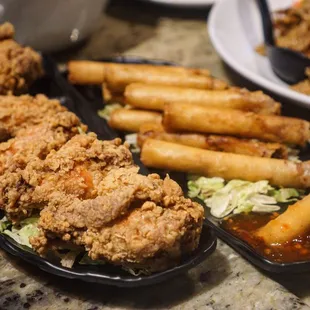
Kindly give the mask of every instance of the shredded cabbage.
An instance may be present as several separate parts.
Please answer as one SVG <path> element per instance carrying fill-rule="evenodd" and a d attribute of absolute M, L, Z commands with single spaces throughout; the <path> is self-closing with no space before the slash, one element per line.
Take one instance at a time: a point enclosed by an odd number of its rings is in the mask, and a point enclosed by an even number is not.
<path fill-rule="evenodd" d="M 189 197 L 193 198 L 196 197 L 204 201 L 207 207 L 211 208 L 211 214 L 218 218 L 222 218 L 233 212 L 235 214 L 245 212 L 274 212 L 279 210 L 281 208 L 276 204 L 294 201 L 298 199 L 302 193 L 296 189 L 288 188 L 275 189 L 274 187 L 270 186 L 268 181 L 264 180 L 256 182 L 251 182 L 239 180 L 232 180 L 225 184 L 224 180 L 220 178 L 212 178 L 200 177 L 189 181 L 188 180 Z"/>
<path fill-rule="evenodd" d="M 5 234 L 9 236 L 13 239 L 19 244 L 27 246 L 31 248 L 31 243 L 30 245 L 29 238 L 32 237 L 37 236 L 39 232 L 38 229 L 37 225 L 38 221 L 38 217 L 31 217 L 19 222 L 21 223 L 17 226 L 12 226 L 11 230 L 7 229 L 3 230 L 3 234 Z"/>
<path fill-rule="evenodd" d="M 137 144 L 137 134 L 135 133 L 131 134 L 127 134 L 125 137 L 125 141 L 130 145 L 130 149 L 132 153 L 139 153 L 140 151 L 140 149 Z"/>
<path fill-rule="evenodd" d="M 85 134 L 84 130 L 79 126 L 77 127 L 79 134 Z"/>
<path fill-rule="evenodd" d="M 62 266 L 68 268 L 72 268 L 77 257 L 80 253 L 80 251 L 74 251 L 72 250 L 67 253 L 63 255 L 60 262 Z"/>
<path fill-rule="evenodd" d="M 103 265 L 107 263 L 103 260 L 92 260 L 88 255 L 88 253 L 85 253 L 79 262 L 79 264 L 84 265 Z"/>
<path fill-rule="evenodd" d="M 11 224 L 9 220 L 8 222 L 8 219 L 4 216 L 0 221 L 0 233 L 4 232 L 4 230 L 6 230 Z"/>
<path fill-rule="evenodd" d="M 99 110 L 98 111 L 98 115 L 103 118 L 107 120 L 109 120 L 110 116 L 112 112 L 118 109 L 123 108 L 124 107 L 120 104 L 118 103 L 110 103 L 112 104 L 107 104 L 103 109 Z"/>

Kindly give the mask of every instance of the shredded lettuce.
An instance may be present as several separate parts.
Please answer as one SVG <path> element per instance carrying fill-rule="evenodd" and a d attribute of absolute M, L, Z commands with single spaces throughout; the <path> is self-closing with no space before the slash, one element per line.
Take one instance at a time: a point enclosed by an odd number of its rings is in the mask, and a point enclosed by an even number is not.
<path fill-rule="evenodd" d="M 112 112 L 118 109 L 123 108 L 124 107 L 120 104 L 118 103 L 110 103 L 112 104 L 107 104 L 103 109 L 99 110 L 98 111 L 98 115 L 103 118 L 107 120 L 109 120 L 110 116 Z"/>
<path fill-rule="evenodd" d="M 84 130 L 79 126 L 77 127 L 79 134 L 85 134 Z"/>
<path fill-rule="evenodd" d="M 7 229 L 2 230 L 4 235 L 5 234 L 9 236 L 13 239 L 19 244 L 27 246 L 31 248 L 31 243 L 30 245 L 29 238 L 32 237 L 37 236 L 39 232 L 38 229 L 37 225 L 38 221 L 38 217 L 31 217 L 19 222 L 21 223 L 15 226 L 12 226 L 11 230 Z"/>
<path fill-rule="evenodd" d="M 72 268 L 77 257 L 80 253 L 80 251 L 74 251 L 72 250 L 67 253 L 63 255 L 60 262 L 62 266 L 68 268 Z"/>
<path fill-rule="evenodd" d="M 204 201 L 207 206 L 211 209 L 211 214 L 218 218 L 222 218 L 233 212 L 235 214 L 245 212 L 274 212 L 279 210 L 281 208 L 276 204 L 281 203 L 290 202 L 299 199 L 302 193 L 296 189 L 288 188 L 275 189 L 274 187 L 270 186 L 268 181 L 264 180 L 256 182 L 251 182 L 239 180 L 232 180 L 225 184 L 224 180 L 220 178 L 210 178 L 200 177 L 189 181 L 188 182 L 189 196 L 192 198 L 196 197 Z"/>
<path fill-rule="evenodd" d="M 3 233 L 11 224 L 9 220 L 4 216 L 0 221 L 0 233 Z"/>
<path fill-rule="evenodd" d="M 126 266 L 122 266 L 122 269 L 134 276 L 148 275 L 152 274 L 150 273 L 152 272 L 147 269 L 141 269 L 131 268 Z"/>
<path fill-rule="evenodd" d="M 220 178 L 207 178 L 201 177 L 195 180 L 190 180 L 188 183 L 189 192 L 188 195 L 192 198 L 197 197 L 202 199 L 206 199 L 206 198 L 211 196 L 217 191 L 224 187 L 224 179 Z"/>
<path fill-rule="evenodd" d="M 137 134 L 135 133 L 131 134 L 127 134 L 125 137 L 125 141 L 130 145 L 130 149 L 132 153 L 139 153 L 140 151 L 140 149 L 137 144 Z"/>
<path fill-rule="evenodd" d="M 103 260 L 92 260 L 88 255 L 88 253 L 85 253 L 79 262 L 79 264 L 84 265 L 104 265 L 106 262 Z"/>
<path fill-rule="evenodd" d="M 300 196 L 300 192 L 293 188 L 282 188 L 273 192 L 275 193 L 273 194 L 277 202 L 281 202 L 282 203 L 296 201 Z"/>

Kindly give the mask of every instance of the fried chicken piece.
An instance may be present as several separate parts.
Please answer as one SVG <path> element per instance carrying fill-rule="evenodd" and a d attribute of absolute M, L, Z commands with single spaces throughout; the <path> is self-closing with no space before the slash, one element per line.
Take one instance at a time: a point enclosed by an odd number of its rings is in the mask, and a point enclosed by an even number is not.
<path fill-rule="evenodd" d="M 15 41 L 13 40 L 14 34 L 14 28 L 10 23 L 5 23 L 0 26 L 0 94 L 3 95 L 12 94 L 19 95 L 26 91 L 34 81 L 43 75 L 42 57 L 30 47 L 23 47 Z"/>
<path fill-rule="evenodd" d="M 6 22 L 0 25 L 0 40 L 2 41 L 7 39 L 11 39 L 13 38 L 15 34 L 15 30 L 13 25 L 11 23 L 7 22 Z"/>
<path fill-rule="evenodd" d="M 160 271 L 176 265 L 180 260 L 182 256 L 192 252 L 197 248 L 201 231 L 204 212 L 203 207 L 189 199 L 185 199 L 179 186 L 167 177 L 163 182 L 158 175 L 151 175 L 147 176 L 138 175 L 136 170 L 128 178 L 129 184 L 123 179 L 123 188 L 117 185 L 112 187 L 112 191 L 108 191 L 94 199 L 82 200 L 57 193 L 52 197 L 48 206 L 41 212 L 39 224 L 42 233 L 31 240 L 33 248 L 43 255 L 50 249 L 50 245 L 54 243 L 56 238 L 66 242 L 84 246 L 92 259 L 103 259 L 111 263 L 129 268 L 144 269 L 150 272 Z M 154 181 L 157 194 L 152 194 L 151 185 Z M 118 176 L 118 169 L 110 170 L 110 178 L 115 172 Z"/>
<path fill-rule="evenodd" d="M 50 195 L 57 191 L 84 199 L 96 197 L 98 192 L 98 186 L 106 173 L 114 167 L 124 167 L 132 165 L 132 156 L 127 146 L 121 144 L 121 140 L 117 139 L 110 141 L 98 141 L 95 134 L 89 133 L 75 136 L 65 144 L 58 151 L 52 150 L 45 160 L 35 158 L 28 163 L 24 170 L 13 173 L 7 172 L 0 178 L 0 205 L 10 219 L 15 222 L 24 217 L 29 216 L 34 209 L 41 209 L 48 203 Z"/>
<path fill-rule="evenodd" d="M 35 158 L 45 159 L 45 157 L 49 154 L 51 150 L 57 150 L 71 138 L 75 135 L 79 133 L 79 129 L 86 131 L 87 127 L 83 125 L 75 114 L 66 111 L 64 112 L 59 112 L 52 116 L 46 118 L 43 123 L 19 130 L 15 138 L 13 138 L 6 142 L 0 144 L 0 176 L 5 172 L 14 172 L 18 169 L 24 169 L 27 163 Z"/>
<path fill-rule="evenodd" d="M 46 96 L 42 95 L 38 95 L 34 97 L 28 95 L 18 96 L 0 96 L 0 141 L 4 140 L 11 136 L 11 137 L 16 135 L 18 131 L 29 126 L 39 124 L 47 118 L 45 117 L 51 116 L 59 112 L 66 111 L 67 109 L 61 105 L 58 100 L 49 100 Z"/>

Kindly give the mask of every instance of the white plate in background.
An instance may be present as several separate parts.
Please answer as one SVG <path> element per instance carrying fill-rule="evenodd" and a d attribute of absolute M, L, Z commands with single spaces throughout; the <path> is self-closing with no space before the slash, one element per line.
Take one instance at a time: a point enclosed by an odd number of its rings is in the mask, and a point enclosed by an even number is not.
<path fill-rule="evenodd" d="M 187 7 L 194 7 L 209 6 L 218 1 L 219 0 L 142 0 L 145 2 L 149 2 L 161 4 L 170 6 Z"/>
<path fill-rule="evenodd" d="M 260 55 L 255 52 L 255 47 L 263 42 L 263 34 L 259 12 L 257 5 L 255 0 L 220 0 L 215 4 L 210 13 L 208 23 L 208 30 L 212 43 L 222 59 L 237 72 L 247 79 L 273 93 L 289 100 L 293 102 L 310 108 L 310 96 L 299 93 L 292 90 L 281 80 L 274 74 L 267 58 Z M 291 6 L 294 1 L 290 0 L 269 0 L 271 10 L 275 10 Z"/>

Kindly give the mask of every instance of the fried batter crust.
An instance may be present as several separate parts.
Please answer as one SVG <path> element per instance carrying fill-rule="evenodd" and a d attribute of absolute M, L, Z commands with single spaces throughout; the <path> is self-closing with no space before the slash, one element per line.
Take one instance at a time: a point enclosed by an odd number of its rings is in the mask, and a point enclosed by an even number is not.
<path fill-rule="evenodd" d="M 42 59 L 41 55 L 36 52 L 31 48 L 22 46 L 13 40 L 14 34 L 14 28 L 10 23 L 5 23 L 0 26 L 0 94 L 3 95 L 12 94 L 19 95 L 26 91 L 34 81 L 43 75 Z"/>
<path fill-rule="evenodd" d="M 49 154 L 51 150 L 57 150 L 70 139 L 70 138 L 79 133 L 79 126 L 82 130 L 86 130 L 86 126 L 82 124 L 76 115 L 70 112 L 59 112 L 52 116 L 46 118 L 44 122 L 40 124 L 31 126 L 24 129 L 20 129 L 17 133 L 16 137 L 11 139 L 6 142 L 0 144 L 0 176 L 4 173 L 10 173 L 14 172 L 18 169 L 24 169 L 28 162 L 37 158 L 44 159 Z"/>
<path fill-rule="evenodd" d="M 48 117 L 53 115 L 59 112 L 67 111 L 67 109 L 61 105 L 58 100 L 53 100 L 49 99 L 44 95 L 40 94 L 34 97 L 28 95 L 18 96 L 0 96 L 0 141 L 4 140 L 9 136 L 13 137 L 17 135 L 18 131 L 28 127 L 29 126 L 40 124 L 42 122 Z"/>

